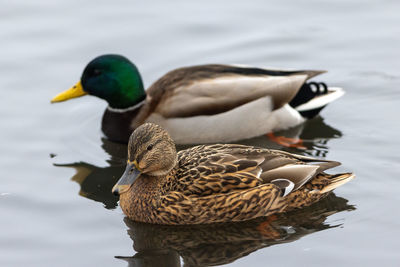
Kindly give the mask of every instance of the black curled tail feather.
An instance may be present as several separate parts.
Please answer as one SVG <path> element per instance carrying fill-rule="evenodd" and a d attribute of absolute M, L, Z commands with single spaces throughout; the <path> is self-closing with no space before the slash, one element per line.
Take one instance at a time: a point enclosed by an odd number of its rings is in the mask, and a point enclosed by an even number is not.
<path fill-rule="evenodd" d="M 307 82 L 309 83 L 304 83 L 294 98 L 289 103 L 291 107 L 295 108 L 303 104 L 308 102 L 317 96 L 324 95 L 328 93 L 328 87 L 325 83 L 321 82 Z M 326 106 L 323 106 L 318 108 L 310 110 L 302 111 L 300 113 L 303 117 L 308 118 L 312 118 L 319 114 L 319 112 Z"/>

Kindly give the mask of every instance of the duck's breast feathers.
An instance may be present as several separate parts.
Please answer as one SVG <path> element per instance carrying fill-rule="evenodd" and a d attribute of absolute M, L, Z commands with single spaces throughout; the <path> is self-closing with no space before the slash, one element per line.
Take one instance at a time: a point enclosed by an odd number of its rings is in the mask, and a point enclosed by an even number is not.
<path fill-rule="evenodd" d="M 179 117 L 185 117 L 203 115 L 212 115 L 224 112 L 235 108 L 244 104 L 266 96 L 271 97 L 274 109 L 278 108 L 289 102 L 296 94 L 304 82 L 311 77 L 323 72 L 321 71 L 288 71 L 226 65 L 202 65 L 177 69 L 170 72 L 163 76 L 150 87 L 147 92 L 152 102 L 152 112 L 158 113 L 166 118 Z"/>
<path fill-rule="evenodd" d="M 305 156 L 293 155 L 289 153 L 273 150 L 251 147 L 242 145 L 216 144 L 218 145 L 200 146 L 178 152 L 179 163 L 176 176 L 184 194 L 191 195 L 204 196 L 214 194 L 227 193 L 238 190 L 243 190 L 259 186 L 263 184 L 271 183 L 275 185 L 274 180 L 279 179 L 285 179 L 293 183 L 292 190 L 296 190 L 306 183 L 318 174 L 327 169 L 337 166 L 338 162 L 317 159 Z"/>

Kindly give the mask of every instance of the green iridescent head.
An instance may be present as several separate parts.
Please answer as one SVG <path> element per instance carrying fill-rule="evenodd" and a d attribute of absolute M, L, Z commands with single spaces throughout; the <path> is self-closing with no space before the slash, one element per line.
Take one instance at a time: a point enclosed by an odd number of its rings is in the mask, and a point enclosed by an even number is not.
<path fill-rule="evenodd" d="M 126 58 L 119 55 L 102 55 L 92 60 L 85 68 L 82 75 L 81 80 L 77 85 L 55 97 L 51 102 L 59 102 L 86 94 L 94 95 L 107 101 L 110 107 L 118 109 L 122 109 L 130 107 L 145 99 L 146 95 L 144 89 L 142 80 L 138 70 L 135 65 Z"/>

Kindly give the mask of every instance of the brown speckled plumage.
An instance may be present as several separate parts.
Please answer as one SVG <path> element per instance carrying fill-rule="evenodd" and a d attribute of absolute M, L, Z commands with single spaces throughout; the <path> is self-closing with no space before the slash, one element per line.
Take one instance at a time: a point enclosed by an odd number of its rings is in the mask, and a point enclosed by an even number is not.
<path fill-rule="evenodd" d="M 132 220 L 149 223 L 162 224 L 204 224 L 209 223 L 247 220 L 310 205 L 325 196 L 336 187 L 353 178 L 353 174 L 349 173 L 334 175 L 325 174 L 324 170 L 337 166 L 338 162 L 316 159 L 279 151 L 239 145 L 220 144 L 214 145 L 201 145 L 176 153 L 174 144 L 165 130 L 154 124 L 146 123 L 138 128 L 131 136 L 129 144 L 128 162 L 135 162 L 134 168 L 138 169 L 141 173 L 138 177 L 120 197 L 120 205 L 125 214 Z M 282 188 L 276 179 L 282 179 L 288 184 Z"/>

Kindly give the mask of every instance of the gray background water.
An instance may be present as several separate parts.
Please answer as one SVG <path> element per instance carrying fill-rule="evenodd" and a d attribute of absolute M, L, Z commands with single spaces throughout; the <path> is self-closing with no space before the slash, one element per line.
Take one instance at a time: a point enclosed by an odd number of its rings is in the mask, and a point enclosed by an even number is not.
<path fill-rule="evenodd" d="M 333 1 L 146 1 L 61 1 L 0 1 L 0 174 L 0 266 L 127 266 L 128 262 L 113 257 L 135 255 L 124 216 L 108 190 L 123 170 L 125 147 L 102 140 L 100 121 L 106 103 L 94 97 L 86 97 L 55 105 L 48 103 L 54 95 L 74 84 L 88 61 L 102 53 L 120 53 L 131 59 L 139 68 L 147 86 L 167 71 L 180 66 L 204 63 L 236 63 L 265 66 L 327 69 L 328 73 L 317 79 L 345 88 L 348 94 L 323 110 L 320 118 L 304 126 L 302 137 L 306 138 L 307 151 L 288 149 L 293 152 L 322 156 L 344 162 L 336 171 L 354 171 L 358 178 L 335 191 L 337 197 L 328 204 L 348 201 L 345 207 L 326 214 L 320 223 L 301 237 L 276 244 L 265 242 L 259 247 L 271 245 L 227 264 L 231 266 L 377 266 L 398 266 L 400 261 L 399 170 L 399 141 L 400 21 L 398 1 L 363 1 L 359 0 Z M 272 145 L 264 136 L 246 142 L 266 147 Z M 292 226 L 300 233 L 302 225 L 286 221 L 281 224 Z M 147 266 L 139 259 L 130 266 Z M 60 167 L 56 164 L 72 164 L 74 167 Z"/>

